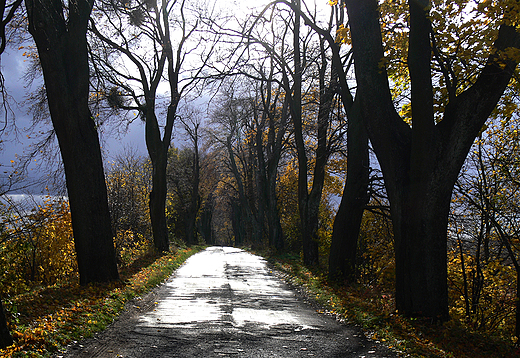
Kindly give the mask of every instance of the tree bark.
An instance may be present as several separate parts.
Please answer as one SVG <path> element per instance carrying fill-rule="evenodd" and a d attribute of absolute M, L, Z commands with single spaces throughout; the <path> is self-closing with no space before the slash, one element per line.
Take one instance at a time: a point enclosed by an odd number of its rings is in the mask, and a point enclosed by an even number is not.
<path fill-rule="evenodd" d="M 193 148 L 194 152 L 193 159 L 193 173 L 191 189 L 190 204 L 187 215 L 186 236 L 188 245 L 194 245 L 198 243 L 197 230 L 197 218 L 200 207 L 200 196 L 199 192 L 200 176 L 200 164 L 198 142 L 198 126 L 196 126 L 190 135 L 193 142 Z"/>
<path fill-rule="evenodd" d="M 9 331 L 5 314 L 2 302 L 0 299 L 0 349 L 6 348 L 14 343 Z"/>
<path fill-rule="evenodd" d="M 162 139 L 155 113 L 155 102 L 154 98 L 147 98 L 147 109 L 145 128 L 145 135 L 146 143 L 152 166 L 152 189 L 149 195 L 149 203 L 154 245 L 157 250 L 164 252 L 169 251 L 169 243 L 166 214 L 167 176 L 166 177 L 167 167 L 168 151 L 170 144 L 172 128 L 177 108 L 178 100 L 171 103 L 168 109 L 165 131 Z"/>
<path fill-rule="evenodd" d="M 153 169 L 152 174 L 152 189 L 149 195 L 149 204 L 154 246 L 159 251 L 164 252 L 169 251 L 169 242 L 167 225 L 165 208 L 167 191 L 166 176 L 167 159 L 165 159 L 166 155 L 162 154 L 163 155 L 156 155 L 152 160 L 152 165 Z"/>
<path fill-rule="evenodd" d="M 430 33 L 427 11 L 414 1 L 410 1 L 410 31 L 409 66 L 412 88 L 412 129 L 401 119 L 393 105 L 386 70 L 378 65 L 384 56 L 379 21 L 378 5 L 376 0 L 345 0 L 349 17 L 361 110 L 372 143 L 382 169 L 390 202 L 395 242 L 396 260 L 396 304 L 399 312 L 411 316 L 422 316 L 444 320 L 448 318 L 447 272 L 446 259 L 447 226 L 452 190 L 461 167 L 473 142 L 503 93 L 517 64 L 512 60 L 499 59 L 497 53 L 493 53 L 474 84 L 454 98 L 446 106 L 443 120 L 436 125 L 433 119 L 430 67 L 431 56 Z M 503 25 L 494 46 L 499 50 L 520 45 L 520 37 L 514 28 Z"/>
<path fill-rule="evenodd" d="M 369 164 L 368 135 L 364 127 L 359 107 L 357 104 L 349 114 L 347 134 L 347 176 L 342 198 L 334 221 L 329 258 L 329 277 L 339 282 L 351 283 L 356 281 L 356 262 L 359 233 L 364 210 L 369 198 L 367 193 L 369 176 Z"/>
<path fill-rule="evenodd" d="M 95 123 L 88 106 L 89 86 L 89 72 L 86 36 L 87 24 L 93 3 L 85 0 L 70 1 L 66 20 L 61 2 L 46 0 L 40 1 L 26 0 L 29 23 L 29 31 L 35 40 L 44 77 L 51 117 L 59 144 L 64 166 L 72 219 L 72 223 L 81 284 L 92 282 L 103 282 L 118 279 L 116 260 L 100 147 Z"/>

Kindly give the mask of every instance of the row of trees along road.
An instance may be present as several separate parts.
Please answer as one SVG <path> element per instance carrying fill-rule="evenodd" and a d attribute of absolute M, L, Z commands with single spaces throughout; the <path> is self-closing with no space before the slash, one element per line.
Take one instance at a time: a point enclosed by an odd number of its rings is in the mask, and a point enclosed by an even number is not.
<path fill-rule="evenodd" d="M 357 280 L 358 239 L 365 209 L 391 217 L 394 243 L 396 308 L 401 314 L 448 320 L 448 253 L 457 246 L 462 266 L 466 317 L 474 316 L 482 286 L 483 267 L 493 261 L 490 254 L 497 248 L 495 259 L 509 262 L 518 272 L 516 218 L 509 209 L 497 209 L 497 195 L 504 192 L 479 183 L 493 181 L 513 190 L 516 180 L 514 165 L 505 162 L 506 155 L 472 157 L 476 166 L 459 173 L 476 138 L 479 153 L 487 152 L 491 145 L 483 141 L 484 126 L 491 116 L 494 123 L 509 123 L 517 106 L 514 76 L 519 61 L 520 35 L 517 30 L 520 5 L 516 0 L 475 4 L 470 1 L 425 1 L 330 0 L 330 16 L 322 20 L 315 8 L 300 0 L 275 0 L 245 19 L 217 15 L 196 1 L 103 1 L 73 0 L 68 3 L 26 0 L 9 3 L 3 0 L 2 52 L 10 31 L 23 31 L 7 25 L 18 15 L 25 18 L 38 52 L 35 57 L 43 74 L 50 115 L 63 159 L 81 284 L 119 279 L 112 230 L 137 224 L 122 223 L 113 199 L 109 208 L 97 128 L 99 116 L 109 114 L 143 121 L 151 169 L 149 214 L 154 245 L 160 251 L 169 250 L 169 231 L 182 235 L 189 244 L 197 243 L 199 236 L 212 243 L 217 231 L 236 243 L 302 250 L 305 265 L 318 265 L 322 252 L 329 249 L 329 277 L 347 284 Z M 218 88 L 207 129 L 195 109 L 178 113 L 181 97 Z M 481 225 L 476 245 L 460 233 L 455 220 L 468 207 L 479 215 Z M 170 148 L 176 118 L 186 132 L 193 150 L 182 152 Z M 476 269 L 470 290 L 465 263 L 469 254 L 475 255 Z M 334 194 L 342 196 L 333 225 L 330 201 Z M 110 192 L 118 193 L 117 175 L 108 176 Z M 187 176 L 174 167 L 184 160 L 192 170 Z M 11 343 L 3 316 L 2 346 Z M 465 203 L 464 209 L 450 206 L 455 185 L 457 204 Z M 378 162 L 369 168 L 370 144 Z M 476 185 L 469 178 L 476 172 L 483 178 Z M 481 196 L 475 196 L 466 188 L 477 185 Z M 343 191 L 341 186 L 346 155 L 347 168 Z M 168 198 L 168 184 L 178 199 Z M 186 211 L 185 221 L 178 218 L 180 211 Z M 178 178 L 190 178 L 189 187 Z M 108 110 L 92 113 L 106 104 Z M 381 172 L 385 189 L 380 188 Z M 220 219 L 223 225 L 211 228 Z"/>

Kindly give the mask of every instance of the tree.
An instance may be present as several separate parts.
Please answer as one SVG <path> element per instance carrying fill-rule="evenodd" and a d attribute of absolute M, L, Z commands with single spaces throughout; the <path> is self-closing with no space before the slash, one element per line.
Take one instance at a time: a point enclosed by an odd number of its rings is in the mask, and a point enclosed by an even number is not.
<path fill-rule="evenodd" d="M 443 320 L 448 318 L 447 268 L 446 263 L 448 217 L 452 190 L 461 167 L 474 140 L 496 105 L 509 82 L 518 62 L 514 56 L 507 56 L 506 48 L 518 49 L 520 37 L 512 24 L 516 19 L 508 18 L 507 11 L 491 51 L 469 85 L 464 88 L 451 87 L 450 63 L 439 56 L 434 58 L 444 70 L 444 83 L 451 95 L 442 113 L 434 112 L 434 91 L 432 77 L 432 54 L 439 50 L 435 41 L 437 29 L 432 29 L 429 13 L 429 2 L 409 1 L 409 30 L 407 67 L 410 75 L 411 93 L 411 126 L 404 122 L 394 105 L 387 72 L 379 18 L 378 2 L 374 0 L 357 1 L 346 0 L 354 56 L 358 95 L 360 100 L 361 110 L 369 136 L 382 169 L 390 202 L 395 241 L 396 261 L 396 308 L 404 314 L 430 317 Z M 436 116 L 441 116 L 441 120 L 436 122 Z M 514 2 L 505 6 L 516 6 Z"/>
<path fill-rule="evenodd" d="M 267 222 L 267 234 L 269 246 L 281 251 L 284 247 L 284 236 L 281 225 L 276 192 L 279 164 L 284 148 L 288 118 L 288 102 L 287 97 L 283 95 L 283 89 L 279 88 L 275 90 L 273 76 L 274 66 L 271 64 L 271 70 L 265 81 L 261 82 L 257 94 L 260 98 L 255 101 L 253 118 L 254 122 L 256 158 L 258 165 L 257 175 L 259 198 L 259 207 L 263 209 L 259 219 L 262 224 Z M 265 139 L 267 133 L 267 141 Z"/>
<path fill-rule="evenodd" d="M 167 191 L 166 176 L 168 151 L 172 137 L 174 123 L 180 99 L 195 84 L 209 57 L 213 50 L 212 46 L 197 46 L 207 39 L 194 39 L 200 23 L 195 10 L 188 14 L 188 4 L 184 1 L 176 0 L 168 1 L 164 0 L 158 4 L 154 1 L 129 3 L 124 7 L 108 1 L 100 10 L 108 26 L 99 29 L 91 20 L 91 30 L 103 42 L 91 53 L 95 58 L 101 81 L 115 89 L 112 97 L 107 96 L 114 106 L 124 110 L 137 111 L 145 121 L 145 139 L 152 166 L 152 189 L 149 196 L 150 214 L 155 247 L 161 251 L 169 251 L 169 244 L 165 208 Z M 184 76 L 186 56 L 195 49 L 202 49 L 201 57 L 202 61 L 188 76 Z M 168 96 L 162 101 L 158 99 L 158 87 L 165 76 L 169 89 Z M 163 123 L 158 119 L 157 108 L 161 104 L 167 108 Z M 117 61 L 122 55 L 134 69 L 117 66 Z M 180 34 L 176 42 L 172 36 L 170 25 Z M 145 51 L 135 49 L 147 47 Z"/>
<path fill-rule="evenodd" d="M 334 222 L 329 259 L 329 278 L 339 281 L 350 282 L 355 281 L 358 239 L 364 210 L 369 198 L 368 192 L 369 172 L 369 157 L 368 136 L 362 122 L 363 120 L 358 101 L 354 99 L 347 78 L 347 74 L 350 70 L 352 52 L 350 50 L 344 60 L 342 56 L 340 42 L 331 36 L 332 21 L 327 29 L 320 28 L 316 21 L 310 18 L 296 7 L 292 6 L 293 10 L 305 19 L 305 24 L 309 26 L 321 36 L 322 40 L 328 43 L 331 54 L 331 72 L 341 99 L 348 123 L 347 128 L 347 173 L 342 198 Z M 344 29 L 343 24 L 345 15 L 343 3 L 339 4 L 335 1 L 330 3 L 336 23 L 336 33 Z M 322 63 L 327 62 L 322 56 Z M 345 62 L 349 64 L 344 67 Z"/>
<path fill-rule="evenodd" d="M 277 188 L 279 163 L 286 148 L 290 125 L 289 96 L 285 96 L 286 90 L 281 81 L 281 68 L 286 62 L 282 63 L 290 51 L 286 43 L 289 21 L 284 15 L 273 12 L 273 17 L 280 19 L 281 23 L 276 20 L 264 21 L 260 16 L 252 16 L 237 27 L 224 28 L 222 24 L 217 26 L 217 31 L 235 40 L 236 45 L 230 52 L 229 57 L 233 59 L 221 70 L 217 72 L 219 78 L 226 78 L 235 85 L 245 80 L 243 95 L 235 94 L 243 101 L 249 101 L 250 113 L 241 120 L 241 130 L 246 141 L 253 166 L 251 171 L 254 175 L 254 200 L 248 203 L 253 205 L 251 217 L 255 217 L 257 230 L 262 231 L 257 236 L 267 240 L 270 247 L 280 251 L 284 245 L 284 236 L 281 225 L 278 207 Z M 272 56 L 273 50 L 276 46 L 280 46 L 280 56 Z"/>
<path fill-rule="evenodd" d="M 122 253 L 127 253 L 141 245 L 148 243 L 151 238 L 151 230 L 148 200 L 148 194 L 150 190 L 151 182 L 151 166 L 149 160 L 138 155 L 136 149 L 124 148 L 122 152 L 117 155 L 107 168 L 107 180 L 108 199 L 112 220 L 112 225 L 115 238 L 116 251 L 119 262 L 121 263 L 122 257 Z"/>
<path fill-rule="evenodd" d="M 320 82 L 321 104 L 320 108 L 322 113 L 319 126 L 321 130 L 321 149 L 317 151 L 324 155 L 326 141 L 323 140 L 323 133 L 328 127 L 323 115 L 330 110 L 331 95 L 336 91 L 339 93 L 348 122 L 347 131 L 347 176 L 341 202 L 334 223 L 329 260 L 329 278 L 336 280 L 354 281 L 355 277 L 356 254 L 362 216 L 369 197 L 367 193 L 369 178 L 368 136 L 362 122 L 362 117 L 358 101 L 352 96 L 347 74 L 350 70 L 352 52 L 342 53 L 339 42 L 331 34 L 334 19 L 337 34 L 344 30 L 343 22 L 345 17 L 344 4 L 337 1 L 331 2 L 332 10 L 328 27 L 322 28 L 316 19 L 301 10 L 301 6 L 295 2 L 279 0 L 272 3 L 282 3 L 290 7 L 295 14 L 301 17 L 308 26 L 320 36 L 321 60 L 322 66 L 318 75 Z M 327 59 L 324 55 L 326 50 L 324 43 L 328 44 L 331 61 L 331 84 L 325 87 L 325 71 L 327 67 Z M 317 197 L 311 193 L 310 197 Z"/>
<path fill-rule="evenodd" d="M 65 171 L 81 285 L 91 282 L 104 282 L 118 279 L 118 276 L 102 161 L 99 142 L 94 120 L 88 106 L 89 88 L 89 71 L 86 32 L 93 2 L 82 0 L 70 0 L 68 9 L 60 2 L 26 0 L 25 4 L 29 23 L 29 30 L 36 44 L 44 78 L 51 117 L 59 144 Z"/>
<path fill-rule="evenodd" d="M 201 126 L 202 124 L 201 113 L 194 109 L 186 110 L 184 114 L 180 118 L 183 127 L 191 142 L 193 150 L 193 159 L 192 170 L 193 174 L 191 184 L 190 206 L 187 213 L 186 240 L 188 244 L 198 244 L 197 229 L 196 227 L 199 210 L 201 206 L 201 196 L 199 191 L 200 183 L 200 154 L 199 149 L 201 138 Z"/>
<path fill-rule="evenodd" d="M 281 51 L 258 36 L 253 36 L 252 28 L 245 34 L 249 44 L 258 43 L 272 57 L 278 68 L 279 80 L 285 91 L 285 95 L 288 101 L 298 162 L 298 201 L 304 264 L 312 266 L 318 264 L 319 258 L 317 231 L 319 227 L 319 208 L 322 197 L 326 165 L 338 139 L 338 133 L 331 129 L 331 116 L 338 83 L 337 73 L 331 69 L 324 40 L 316 38 L 311 31 L 301 29 L 302 5 L 300 0 L 290 1 L 273 1 L 257 16 L 253 25 L 261 24 L 265 13 L 270 9 L 275 9 L 279 3 L 289 6 L 291 19 L 282 18 L 285 28 L 279 40 L 284 41 L 292 34 L 292 48 L 285 48 Z M 309 149 L 306 144 L 309 127 L 313 128 L 316 144 L 313 149 L 315 156 L 311 161 L 308 155 Z M 303 90 L 304 85 L 310 90 Z M 309 100 L 310 105 L 304 101 Z"/>
<path fill-rule="evenodd" d="M 263 237 L 262 224 L 259 220 L 258 211 L 257 188 L 254 181 L 255 171 L 255 163 L 253 147 L 253 134 L 250 129 L 253 116 L 254 101 L 246 91 L 240 95 L 235 94 L 237 86 L 237 81 L 232 81 L 233 85 L 223 90 L 221 94 L 221 104 L 213 112 L 212 117 L 213 123 L 217 125 L 217 130 L 213 132 L 213 139 L 219 143 L 225 156 L 224 162 L 226 171 L 232 179 L 233 195 L 230 201 L 233 227 L 235 234 L 235 243 L 240 244 L 250 243 L 256 245 L 261 245 Z"/>
<path fill-rule="evenodd" d="M 463 311 L 464 321 L 473 327 L 485 332 L 504 330 L 510 335 L 512 330 L 516 338 L 520 336 L 519 284 L 520 266 L 518 257 L 520 230 L 518 226 L 519 188 L 518 184 L 519 168 L 517 160 L 519 148 L 518 141 L 519 118 L 515 112 L 496 110 L 494 114 L 496 118 L 489 123 L 474 145 L 456 183 L 450 219 L 450 238 L 455 242 L 452 246 L 457 248 L 450 257 L 452 266 L 456 267 L 459 275 L 455 276 L 453 270 L 450 278 L 454 283 L 450 291 L 454 293 L 456 312 Z M 515 86 L 509 90 L 518 90 Z"/>

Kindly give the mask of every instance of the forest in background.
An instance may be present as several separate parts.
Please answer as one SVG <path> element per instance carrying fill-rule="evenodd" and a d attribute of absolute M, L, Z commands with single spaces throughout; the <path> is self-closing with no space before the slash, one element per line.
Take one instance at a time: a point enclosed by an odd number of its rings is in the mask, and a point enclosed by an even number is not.
<path fill-rule="evenodd" d="M 36 14 L 17 2 L 5 3 L 3 45 L 21 46 L 16 37 L 28 25 L 36 44 L 27 46 L 26 58 L 33 64 L 27 78 L 44 77 L 44 85 L 28 99 L 36 119 L 53 127 L 31 151 L 56 160 L 58 145 L 65 162 L 55 178 L 65 175 L 70 202 L 51 199 L 30 209 L 11 201 L 3 202 L 0 295 L 5 302 L 38 287 L 118 280 L 117 272 L 149 250 L 168 251 L 187 245 L 230 245 L 297 254 L 308 267 L 321 267 L 338 285 L 377 287 L 398 313 L 411 317 L 428 317 L 433 322 L 455 320 L 471 331 L 495 335 L 515 345 L 520 332 L 519 193 L 518 159 L 519 133 L 517 65 L 520 60 L 519 5 L 516 1 L 487 1 L 476 5 L 473 1 L 329 1 L 328 13 L 318 12 L 312 2 L 278 0 L 241 17 L 198 1 L 102 1 L 78 7 L 78 16 L 64 3 L 61 13 L 71 17 L 67 22 L 57 18 L 45 25 L 66 33 L 67 40 L 45 38 L 31 23 Z M 100 144 L 90 140 L 77 154 L 71 147 L 81 139 L 68 135 L 124 125 L 129 121 L 143 121 L 149 159 L 127 148 L 111 161 L 82 158 L 86 150 Z M 89 212 L 75 214 L 80 206 L 105 207 L 111 221 L 103 220 L 107 270 L 100 270 L 88 248 L 99 246 L 90 228 L 98 223 Z M 70 60 L 68 51 L 85 59 L 83 86 L 56 77 L 56 57 Z M 28 157 L 17 170 L 2 177 L 3 193 L 19 185 Z M 107 193 L 90 204 L 83 204 L 82 198 L 91 190 Z M 85 110 L 78 115 L 55 104 L 67 101 Z M 186 145 L 178 149 L 170 144 L 174 134 L 184 136 Z M 86 121 L 85 127 L 66 128 L 71 117 Z M 81 70 L 64 60 L 64 71 L 74 76 Z M 71 163 L 100 168 L 100 172 L 82 172 Z M 69 48 L 76 35 L 84 38 L 84 48 Z M 5 129 L 15 123 L 6 110 Z M 83 182 L 100 175 L 104 178 L 86 186 Z M 7 322 L 16 319 L 16 313 L 7 311 Z M 200 105 L 199 97 L 209 97 L 209 105 Z M 48 59 L 49 47 L 59 52 Z"/>

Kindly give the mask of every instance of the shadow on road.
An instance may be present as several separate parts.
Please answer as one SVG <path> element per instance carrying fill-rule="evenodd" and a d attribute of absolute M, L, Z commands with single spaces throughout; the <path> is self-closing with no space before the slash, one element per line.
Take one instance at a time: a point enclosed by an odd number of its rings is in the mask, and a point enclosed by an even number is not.
<path fill-rule="evenodd" d="M 341 324 L 332 318 L 318 313 L 270 272 L 262 258 L 239 249 L 226 247 L 211 247 L 189 258 L 166 283 L 139 301 L 134 301 L 126 312 L 107 330 L 86 341 L 75 344 L 58 357 L 129 357 L 142 358 L 165 357 L 316 357 L 398 357 L 385 347 L 366 339 L 359 328 Z"/>

